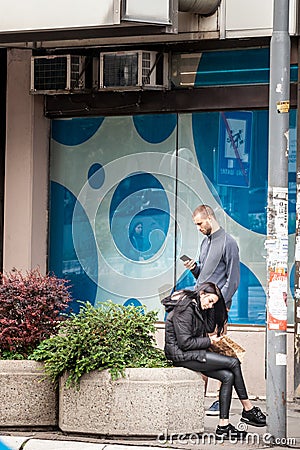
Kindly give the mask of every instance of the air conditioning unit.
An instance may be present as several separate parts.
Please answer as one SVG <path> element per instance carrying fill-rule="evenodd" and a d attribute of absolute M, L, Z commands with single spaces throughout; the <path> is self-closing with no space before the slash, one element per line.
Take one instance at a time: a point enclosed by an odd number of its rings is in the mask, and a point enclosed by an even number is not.
<path fill-rule="evenodd" d="M 137 50 L 139 51 L 128 51 L 108 52 L 100 53 L 100 66 L 99 89 L 124 90 L 128 90 L 146 88 L 162 89 L 168 87 L 168 54 L 151 51 Z"/>
<path fill-rule="evenodd" d="M 30 92 L 34 94 L 55 94 L 75 92 L 81 91 L 85 89 L 85 75 L 86 57 L 84 56 L 70 55 L 48 55 L 44 56 L 33 56 L 31 59 L 31 87 Z"/>

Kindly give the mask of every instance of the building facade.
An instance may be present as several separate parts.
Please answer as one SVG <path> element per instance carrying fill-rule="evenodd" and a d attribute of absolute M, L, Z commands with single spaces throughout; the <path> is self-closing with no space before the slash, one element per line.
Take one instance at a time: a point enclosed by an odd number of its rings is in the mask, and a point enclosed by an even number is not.
<path fill-rule="evenodd" d="M 163 330 L 164 314 L 160 301 L 174 288 L 190 286 L 195 282 L 178 257 L 184 253 L 197 259 L 201 237 L 193 225 L 191 213 L 198 204 L 205 203 L 213 207 L 221 224 L 238 241 L 241 258 L 241 283 L 234 298 L 229 318 L 231 332 L 249 349 L 259 342 L 255 352 L 261 366 L 254 376 L 250 392 L 256 395 L 264 395 L 264 344 L 267 278 L 265 241 L 266 237 L 268 177 L 268 87 L 270 71 L 270 37 L 272 32 L 273 0 L 262 2 L 246 0 L 155 2 L 150 6 L 130 1 L 105 0 L 97 15 L 87 8 L 96 8 L 96 2 L 91 1 L 82 11 L 75 8 L 68 19 L 58 21 L 54 3 L 45 23 L 34 8 L 28 25 L 19 19 L 23 12 L 9 9 L 7 23 L 0 21 L 1 92 L 2 224 L 3 270 L 39 267 L 71 280 L 73 299 L 87 300 L 96 305 L 108 299 L 124 304 L 144 305 L 158 311 L 158 329 Z M 290 0 L 291 67 L 289 174 L 289 282 L 288 303 L 289 377 L 288 398 L 293 396 L 294 249 L 296 212 L 297 99 L 298 77 L 298 6 L 296 1 Z M 60 1 L 61 18 L 68 4 Z M 250 359 L 244 363 L 247 370 L 252 371 Z M 33 0 L 26 7 L 36 6 Z"/>

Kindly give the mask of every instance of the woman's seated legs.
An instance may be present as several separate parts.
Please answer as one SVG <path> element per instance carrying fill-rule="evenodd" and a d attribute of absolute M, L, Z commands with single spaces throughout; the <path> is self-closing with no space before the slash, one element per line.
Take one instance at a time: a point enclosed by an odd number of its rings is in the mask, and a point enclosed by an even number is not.
<path fill-rule="evenodd" d="M 205 370 L 207 367 L 211 368 L 211 364 L 207 365 L 207 362 L 191 361 L 183 361 L 185 362 L 175 363 L 176 366 L 184 367 L 197 372 L 205 373 L 208 377 L 216 379 L 221 382 L 221 387 L 219 396 L 220 404 L 220 419 L 229 419 L 229 411 L 231 403 L 232 393 L 232 388 L 234 384 L 234 374 L 228 369 Z"/>

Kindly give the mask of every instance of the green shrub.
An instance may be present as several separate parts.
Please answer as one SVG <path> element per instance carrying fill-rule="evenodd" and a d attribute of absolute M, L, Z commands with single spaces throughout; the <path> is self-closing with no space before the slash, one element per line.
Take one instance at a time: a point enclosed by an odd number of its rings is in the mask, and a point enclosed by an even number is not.
<path fill-rule="evenodd" d="M 158 349 L 155 345 L 154 335 L 157 316 L 156 311 L 144 312 L 143 307 L 126 306 L 118 305 L 111 302 L 106 302 L 101 304 L 99 308 L 95 308 L 89 303 L 82 304 L 77 315 L 72 315 L 65 321 L 59 325 L 59 333 L 42 342 L 30 358 L 45 362 L 45 371 L 55 383 L 64 372 L 68 372 L 67 386 L 78 386 L 82 375 L 93 370 L 109 369 L 113 380 L 123 375 L 126 367 L 165 367 L 169 365 L 162 350 Z"/>

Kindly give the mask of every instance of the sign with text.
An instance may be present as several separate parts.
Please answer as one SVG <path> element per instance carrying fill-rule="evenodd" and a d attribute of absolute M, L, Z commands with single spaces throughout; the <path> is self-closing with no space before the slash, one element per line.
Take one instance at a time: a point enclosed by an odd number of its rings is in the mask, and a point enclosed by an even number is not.
<path fill-rule="evenodd" d="M 221 185 L 243 187 L 250 187 L 250 163 L 252 131 L 252 112 L 224 112 L 220 113 L 219 142 L 219 149 L 218 184 Z"/>

